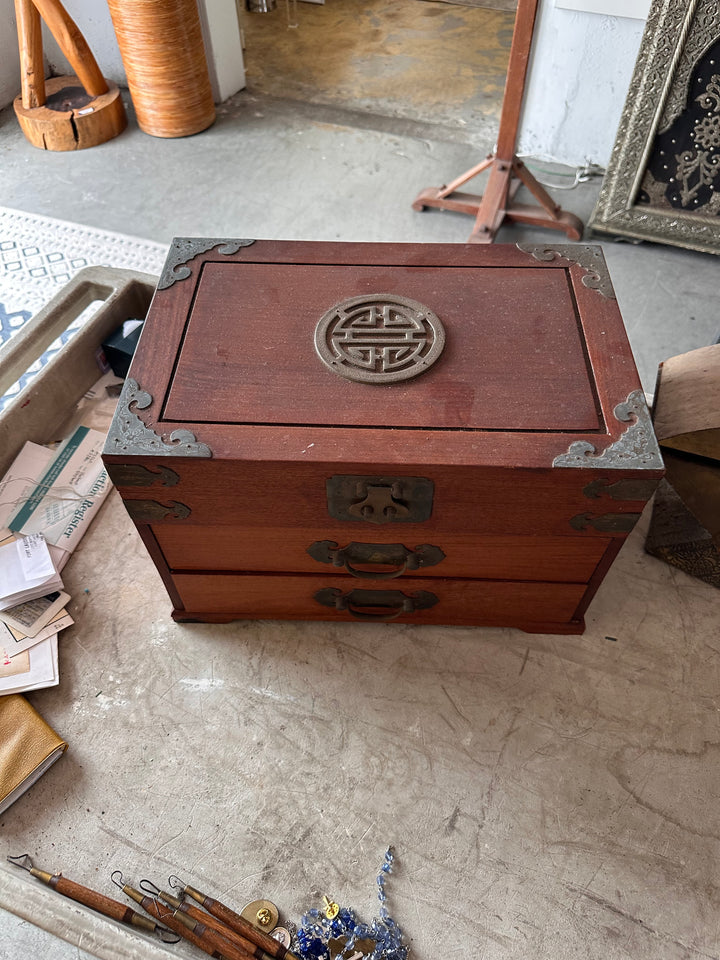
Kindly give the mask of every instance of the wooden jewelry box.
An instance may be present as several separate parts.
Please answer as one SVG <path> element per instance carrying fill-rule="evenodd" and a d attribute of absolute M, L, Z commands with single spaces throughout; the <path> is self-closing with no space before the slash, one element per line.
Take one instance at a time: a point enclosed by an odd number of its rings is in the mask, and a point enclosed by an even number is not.
<path fill-rule="evenodd" d="M 663 473 L 662 462 L 601 248 L 583 245 L 548 247 L 337 243 L 180 239 L 173 241 L 107 441 L 104 462 L 166 585 L 177 620 L 226 621 L 234 619 L 391 620 L 414 623 L 513 626 L 532 632 L 582 633 L 586 608 Z"/>

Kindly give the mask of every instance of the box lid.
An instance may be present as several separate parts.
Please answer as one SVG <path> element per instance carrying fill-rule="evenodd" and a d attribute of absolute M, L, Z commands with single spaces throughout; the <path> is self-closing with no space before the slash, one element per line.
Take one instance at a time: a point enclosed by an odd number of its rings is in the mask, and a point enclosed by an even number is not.
<path fill-rule="evenodd" d="M 252 428 L 260 447 L 270 448 L 294 435 L 327 441 L 326 432 L 342 430 L 344 444 L 388 443 L 403 432 L 428 439 L 427 452 L 439 457 L 441 448 L 473 445 L 473 458 L 481 448 L 515 451 L 530 436 L 530 446 L 560 452 L 575 440 L 592 438 L 592 450 L 626 429 L 613 410 L 641 387 L 600 249 L 581 245 L 524 249 L 508 246 L 313 243 L 307 242 L 178 239 L 173 244 L 129 375 L 149 398 L 149 419 L 155 434 L 186 430 L 199 437 L 214 436 L 213 455 L 232 456 L 226 448 Z M 118 437 L 106 452 L 120 451 Z M 556 437 L 549 447 L 540 437 Z"/>
<path fill-rule="evenodd" d="M 595 395 L 571 291 L 561 272 L 511 267 L 455 267 L 428 265 L 242 263 L 207 263 L 197 283 L 164 407 L 164 416 L 176 422 L 296 425 L 338 423 L 348 426 L 442 429 L 517 430 L 598 430 L 599 423 Z M 438 318 L 446 336 L 440 353 L 430 366 L 401 364 L 414 350 L 413 332 L 426 343 L 433 331 L 412 328 L 420 311 Z M 336 373 L 317 351 L 316 334 L 332 349 L 333 335 L 317 328 L 333 307 L 337 312 L 343 340 L 332 353 L 343 355 L 346 368 Z M 417 375 L 395 380 L 392 375 L 415 371 Z M 377 380 L 348 378 L 373 374 Z"/>

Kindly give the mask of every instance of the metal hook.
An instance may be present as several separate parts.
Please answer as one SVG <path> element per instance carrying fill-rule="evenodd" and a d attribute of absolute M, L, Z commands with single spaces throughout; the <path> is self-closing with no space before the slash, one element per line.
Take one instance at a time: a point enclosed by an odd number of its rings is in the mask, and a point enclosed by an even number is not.
<path fill-rule="evenodd" d="M 168 879 L 168 883 L 172 889 L 181 889 L 184 891 L 186 885 L 183 882 L 180 878 L 175 875 L 171 875 Z"/>
<path fill-rule="evenodd" d="M 158 925 L 156 928 L 159 938 L 163 943 L 172 944 L 179 942 L 182 938 L 180 934 L 175 933 L 167 928 Z"/>
<path fill-rule="evenodd" d="M 155 884 L 148 880 L 144 879 L 139 882 L 139 889 L 156 899 L 160 896 L 161 890 Z"/>
<path fill-rule="evenodd" d="M 126 885 L 123 875 L 121 870 L 116 870 L 112 872 L 111 877 L 112 882 L 122 890 Z"/>
<path fill-rule="evenodd" d="M 33 868 L 33 863 L 30 855 L 26 854 L 19 856 L 8 856 L 7 860 L 17 866 L 18 866 L 30 872 Z"/>

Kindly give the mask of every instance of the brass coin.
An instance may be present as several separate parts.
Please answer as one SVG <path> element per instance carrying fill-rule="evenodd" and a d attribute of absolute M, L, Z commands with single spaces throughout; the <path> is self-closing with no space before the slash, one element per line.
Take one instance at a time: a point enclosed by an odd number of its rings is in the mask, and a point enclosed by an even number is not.
<path fill-rule="evenodd" d="M 269 932 L 277 926 L 279 917 L 279 912 L 277 907 L 269 900 L 262 899 L 250 902 L 245 906 L 241 912 L 241 916 L 256 927 L 264 932 Z"/>

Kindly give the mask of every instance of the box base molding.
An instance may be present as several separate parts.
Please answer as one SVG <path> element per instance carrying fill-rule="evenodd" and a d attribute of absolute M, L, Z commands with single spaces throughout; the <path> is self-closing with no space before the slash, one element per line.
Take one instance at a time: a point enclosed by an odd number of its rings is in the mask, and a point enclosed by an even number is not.
<path fill-rule="evenodd" d="M 473 620 L 459 619 L 445 625 L 451 626 L 489 628 L 513 628 L 529 634 L 581 635 L 585 630 L 585 619 L 580 619 L 567 622 L 499 622 L 495 620 Z M 173 608 L 171 616 L 176 623 L 200 623 L 221 624 L 250 619 L 246 614 L 221 613 L 210 611 L 190 611 L 180 608 Z M 329 621 L 338 620 L 344 623 L 358 622 L 350 614 L 343 616 L 329 610 L 327 616 L 320 613 L 313 615 L 312 621 L 323 620 Z M 411 615 L 407 617 L 402 617 L 393 622 L 418 626 L 431 626 L 432 624 L 413 623 Z M 306 615 L 294 616 L 290 613 L 284 613 L 282 620 L 298 620 L 311 621 Z M 275 619 L 270 617 L 257 617 L 251 619 Z"/>

